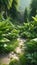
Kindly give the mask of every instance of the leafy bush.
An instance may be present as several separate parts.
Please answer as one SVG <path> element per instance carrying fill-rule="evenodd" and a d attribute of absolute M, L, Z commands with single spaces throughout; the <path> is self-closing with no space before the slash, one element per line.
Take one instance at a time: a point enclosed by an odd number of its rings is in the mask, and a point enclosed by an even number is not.
<path fill-rule="evenodd" d="M 37 38 L 33 39 L 29 41 L 26 41 L 24 48 L 25 50 L 24 49 L 24 54 L 20 57 L 20 61 L 21 65 L 37 65 Z"/>
<path fill-rule="evenodd" d="M 36 40 L 37 38 L 31 40 L 27 42 L 26 41 L 27 51 L 31 53 L 35 51 L 36 53 L 37 49 L 37 41 Z"/>
<path fill-rule="evenodd" d="M 7 50 L 9 51 L 13 50 L 12 49 L 13 40 L 14 42 L 16 38 L 17 40 L 18 34 L 19 33 L 15 28 L 15 26 L 11 23 L 9 19 L 7 19 L 1 22 L 0 23 L 0 52 L 7 51 Z M 15 43 L 18 41 L 16 40 L 17 41 L 13 43 Z"/>
<path fill-rule="evenodd" d="M 20 29 L 20 31 L 21 37 L 26 38 L 37 38 L 37 18 L 35 17 L 33 17 L 34 21 L 26 23 L 24 23 L 24 24 Z"/>
<path fill-rule="evenodd" d="M 24 61 L 26 61 L 25 64 L 28 65 L 37 65 L 37 38 L 31 40 L 27 42 L 26 43 L 26 47 L 25 51 L 26 53 L 25 52 L 24 56 L 26 60 Z"/>
<path fill-rule="evenodd" d="M 28 65 L 37 65 L 37 52 L 33 52 L 35 53 L 30 53 L 26 54 L 26 58 L 25 56 L 26 60 L 25 64 Z"/>

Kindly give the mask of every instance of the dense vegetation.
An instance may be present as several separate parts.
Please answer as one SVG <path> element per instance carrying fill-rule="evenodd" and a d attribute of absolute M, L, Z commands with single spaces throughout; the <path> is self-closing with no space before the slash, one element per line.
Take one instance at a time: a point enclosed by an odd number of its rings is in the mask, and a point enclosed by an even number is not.
<path fill-rule="evenodd" d="M 28 10 L 26 7 L 24 12 L 24 14 L 21 15 L 21 13 L 18 10 L 17 6 L 18 6 L 18 0 L 0 0 L 0 54 L 5 54 L 6 53 L 6 54 L 12 52 L 12 51 L 16 53 L 19 58 L 19 60 L 16 59 L 12 59 L 11 57 L 10 62 L 8 65 L 37 65 L 37 7 L 36 6 L 37 6 L 37 0 L 32 0 L 30 7 L 31 9 Z M 19 40 L 17 40 L 18 38 L 22 38 L 23 41 L 23 39 L 26 40 L 26 42 L 24 42 L 24 44 L 23 44 L 23 53 L 19 54 L 14 51 L 18 47 L 19 44 Z M 22 19 L 22 16 L 24 16 L 23 19 Z M 16 24 L 19 23 L 19 25 Z M 21 48 L 22 48 L 22 45 L 21 45 Z M 19 17 L 21 15 L 21 17 Z M 20 22 L 21 22 L 21 25 Z M 1 64 L 1 65 L 3 65 Z M 20 19 L 21 19 L 21 20 Z M 21 21 L 22 20 L 22 21 Z M 20 42 L 21 43 L 21 42 Z M 16 50 L 17 51 L 17 50 Z"/>
<path fill-rule="evenodd" d="M 16 43 L 19 43 L 17 41 L 18 33 L 19 33 L 15 28 L 15 26 L 11 23 L 9 19 L 7 19 L 1 22 L 0 23 L 0 52 L 7 52 L 13 50 L 13 48 L 12 48 L 14 45 L 14 43 L 17 45 Z M 14 41 L 14 40 L 15 40 L 16 41 Z"/>
<path fill-rule="evenodd" d="M 24 56 L 23 54 L 20 58 L 20 61 L 21 65 L 37 65 L 37 38 L 33 39 L 31 39 L 31 40 L 26 42 L 25 45 Z"/>
<path fill-rule="evenodd" d="M 26 38 L 31 38 L 29 39 L 36 38 L 37 38 L 37 17 L 33 17 L 34 21 L 29 22 L 25 23 L 24 23 L 22 27 L 20 27 L 20 31 L 21 37 Z M 36 31 L 36 32 L 35 33 L 35 31 Z"/>

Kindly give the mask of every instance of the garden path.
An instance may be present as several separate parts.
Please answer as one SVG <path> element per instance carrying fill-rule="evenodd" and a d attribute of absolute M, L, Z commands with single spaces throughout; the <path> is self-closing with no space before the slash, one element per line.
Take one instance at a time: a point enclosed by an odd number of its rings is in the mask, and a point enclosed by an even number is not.
<path fill-rule="evenodd" d="M 0 55 L 0 64 L 1 65 L 1 63 L 4 64 L 9 64 L 10 60 L 11 59 L 15 59 L 19 60 L 19 59 L 18 55 L 23 53 L 24 47 L 24 42 L 27 40 L 19 38 L 17 39 L 19 42 L 18 46 L 15 50 L 15 52 L 13 51 L 10 53 L 5 55 L 5 54 Z"/>

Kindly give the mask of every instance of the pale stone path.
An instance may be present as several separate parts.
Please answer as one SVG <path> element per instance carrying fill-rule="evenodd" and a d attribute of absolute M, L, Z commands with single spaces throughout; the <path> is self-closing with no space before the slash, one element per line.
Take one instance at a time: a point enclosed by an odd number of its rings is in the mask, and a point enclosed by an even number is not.
<path fill-rule="evenodd" d="M 1 63 L 4 64 L 9 64 L 10 60 L 11 59 L 15 59 L 19 60 L 18 54 L 19 54 L 23 53 L 24 43 L 26 40 L 18 38 L 17 40 L 19 41 L 18 47 L 15 49 L 15 52 L 12 51 L 11 53 L 4 55 L 5 54 L 1 55 L 0 54 L 0 65 L 1 65 Z"/>

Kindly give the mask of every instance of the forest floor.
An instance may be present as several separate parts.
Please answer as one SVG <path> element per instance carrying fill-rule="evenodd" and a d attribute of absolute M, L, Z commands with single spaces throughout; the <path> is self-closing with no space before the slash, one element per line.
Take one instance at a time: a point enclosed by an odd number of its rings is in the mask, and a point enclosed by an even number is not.
<path fill-rule="evenodd" d="M 19 41 L 18 47 L 16 47 L 15 51 L 13 51 L 8 54 L 4 54 L 0 55 L 0 64 L 1 65 L 1 63 L 4 64 L 9 64 L 9 63 L 11 59 L 15 59 L 19 60 L 19 55 L 21 55 L 23 53 L 24 49 L 24 42 L 26 42 L 26 40 L 21 38 L 16 39 Z"/>

